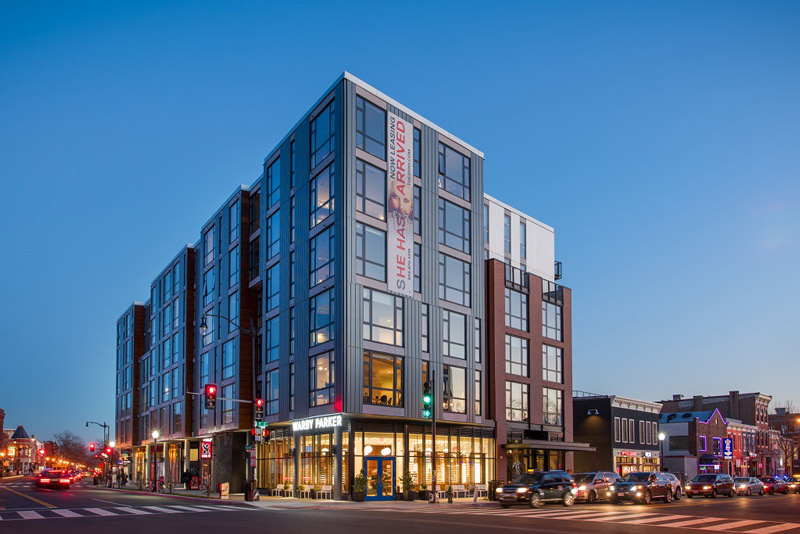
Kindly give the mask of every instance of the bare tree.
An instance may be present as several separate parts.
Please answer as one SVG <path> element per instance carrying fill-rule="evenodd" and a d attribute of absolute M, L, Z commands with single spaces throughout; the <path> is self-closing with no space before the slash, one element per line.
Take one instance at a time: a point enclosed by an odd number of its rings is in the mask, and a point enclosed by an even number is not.
<path fill-rule="evenodd" d="M 54 434 L 54 438 L 58 445 L 61 456 L 66 460 L 79 463 L 88 463 L 88 458 L 86 446 L 83 440 L 76 434 L 69 430 L 64 430 Z"/>

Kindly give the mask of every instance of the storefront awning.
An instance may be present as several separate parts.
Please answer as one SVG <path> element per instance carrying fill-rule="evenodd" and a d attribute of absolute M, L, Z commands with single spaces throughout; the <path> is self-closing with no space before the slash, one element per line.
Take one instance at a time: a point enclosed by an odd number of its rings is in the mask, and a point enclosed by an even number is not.
<path fill-rule="evenodd" d="M 536 449 L 551 450 L 572 451 L 595 452 L 597 448 L 591 447 L 589 443 L 569 442 L 565 442 L 545 440 L 540 440 L 524 439 L 519 443 L 513 443 L 505 444 L 503 447 L 507 449 Z"/>

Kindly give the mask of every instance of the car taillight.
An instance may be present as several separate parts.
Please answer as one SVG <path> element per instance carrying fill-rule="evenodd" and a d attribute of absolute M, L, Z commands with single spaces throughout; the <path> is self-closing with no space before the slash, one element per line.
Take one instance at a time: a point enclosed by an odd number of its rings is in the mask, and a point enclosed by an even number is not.
<path fill-rule="evenodd" d="M 66 479 L 63 478 L 58 481 L 61 483 L 70 483 L 70 479 L 66 478 Z"/>
<path fill-rule="evenodd" d="M 41 481 L 43 483 L 49 483 L 50 481 L 50 479 L 48 478 L 42 478 Z"/>

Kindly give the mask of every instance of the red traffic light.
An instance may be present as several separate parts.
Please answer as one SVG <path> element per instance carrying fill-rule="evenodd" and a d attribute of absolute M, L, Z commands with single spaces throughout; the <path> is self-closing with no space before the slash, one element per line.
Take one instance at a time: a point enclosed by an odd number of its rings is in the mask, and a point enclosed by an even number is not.
<path fill-rule="evenodd" d="M 214 395 L 216 392 L 216 385 L 212 384 L 207 384 L 205 387 L 205 394 L 208 395 Z"/>
<path fill-rule="evenodd" d="M 107 447 L 105 448 L 105 452 L 107 455 L 111 455 L 112 453 L 112 449 L 111 447 Z"/>
<path fill-rule="evenodd" d="M 94 443 L 90 443 L 89 446 L 90 451 L 93 452 L 94 452 L 96 448 L 96 444 Z"/>
<path fill-rule="evenodd" d="M 264 406 L 264 400 L 260 398 L 257 398 L 255 402 L 256 406 L 259 407 L 259 408 Z"/>

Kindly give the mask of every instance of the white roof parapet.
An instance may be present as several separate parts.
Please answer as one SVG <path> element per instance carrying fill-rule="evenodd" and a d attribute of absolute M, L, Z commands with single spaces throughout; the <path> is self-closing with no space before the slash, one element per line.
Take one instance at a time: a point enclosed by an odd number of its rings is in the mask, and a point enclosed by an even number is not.
<path fill-rule="evenodd" d="M 634 399 L 617 396 L 611 396 L 611 404 L 613 407 L 641 411 L 649 413 L 660 414 L 662 409 L 662 404 L 658 403 Z"/>
<path fill-rule="evenodd" d="M 484 198 L 499 205 L 508 210 L 515 213 L 521 217 L 523 217 L 527 220 L 531 221 L 549 232 L 554 233 L 554 228 L 523 212 L 518 209 L 511 206 L 484 192 Z"/>

